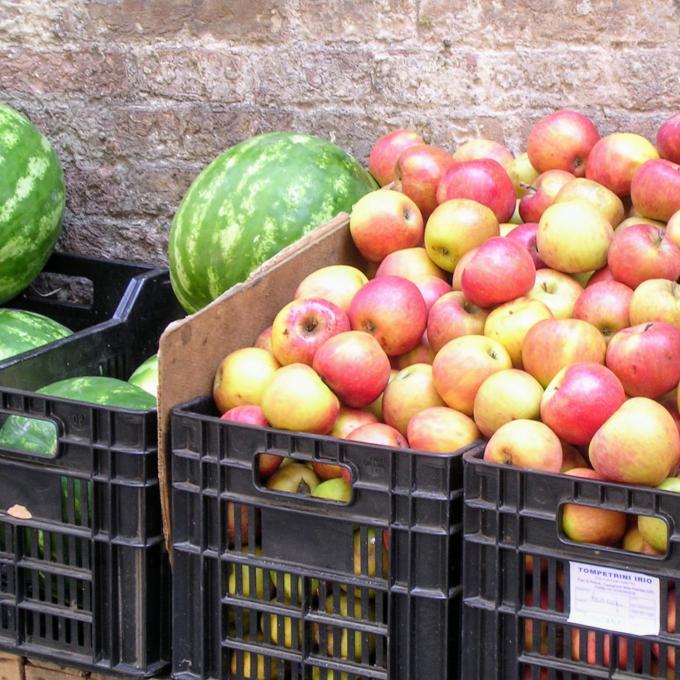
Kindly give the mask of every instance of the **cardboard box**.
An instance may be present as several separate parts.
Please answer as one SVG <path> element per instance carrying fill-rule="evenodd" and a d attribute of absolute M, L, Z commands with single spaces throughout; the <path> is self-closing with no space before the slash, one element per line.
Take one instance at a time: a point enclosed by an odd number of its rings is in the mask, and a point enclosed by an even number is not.
<path fill-rule="evenodd" d="M 292 299 L 297 286 L 305 276 L 322 267 L 337 264 L 349 264 L 365 270 L 366 265 L 353 244 L 349 230 L 349 215 L 342 213 L 328 223 L 319 227 L 266 262 L 243 283 L 235 286 L 202 310 L 169 326 L 161 337 L 159 353 L 159 393 L 158 397 L 159 425 L 159 472 L 164 531 L 168 549 L 171 553 L 172 535 L 170 504 L 170 439 L 169 435 L 170 415 L 174 407 L 193 398 L 210 395 L 215 373 L 220 362 L 230 352 L 253 344 L 260 332 L 272 323 L 277 312 Z"/>

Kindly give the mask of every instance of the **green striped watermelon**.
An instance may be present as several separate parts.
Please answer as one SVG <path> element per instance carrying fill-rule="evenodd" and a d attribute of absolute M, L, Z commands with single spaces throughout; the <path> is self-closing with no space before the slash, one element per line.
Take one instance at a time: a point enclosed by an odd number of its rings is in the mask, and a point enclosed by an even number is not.
<path fill-rule="evenodd" d="M 68 336 L 72 334 L 71 330 L 43 315 L 27 311 L 4 308 L 0 308 L 0 360 L 15 356 L 22 353 Z"/>
<path fill-rule="evenodd" d="M 28 285 L 42 269 L 53 249 L 59 233 L 65 204 L 65 197 L 63 173 L 58 157 L 47 139 L 22 115 L 8 106 L 0 104 L 0 303 L 11 299 Z"/>
<path fill-rule="evenodd" d="M 181 305 L 191 314 L 203 307 L 233 285 L 246 279 L 253 270 L 280 250 L 342 211 L 350 211 L 354 203 L 365 194 L 377 188 L 375 181 L 351 156 L 337 146 L 317 137 L 289 132 L 274 132 L 253 137 L 234 146 L 215 159 L 196 179 L 185 196 L 174 218 L 170 234 L 168 251 L 172 285 Z"/>
<path fill-rule="evenodd" d="M 158 381 L 158 355 L 156 354 L 147 359 L 139 366 L 135 370 L 129 379 L 128 382 L 138 387 L 155 396 L 157 395 Z"/>
<path fill-rule="evenodd" d="M 36 391 L 41 394 L 100 405 L 142 411 L 150 410 L 156 407 L 156 399 L 140 388 L 127 382 L 107 377 L 94 376 L 72 378 L 59 381 L 46 386 Z M 0 448 L 6 448 L 29 452 L 35 455 L 55 456 L 57 448 L 57 435 L 54 425 L 48 421 L 18 416 L 10 416 L 0 430 Z"/>

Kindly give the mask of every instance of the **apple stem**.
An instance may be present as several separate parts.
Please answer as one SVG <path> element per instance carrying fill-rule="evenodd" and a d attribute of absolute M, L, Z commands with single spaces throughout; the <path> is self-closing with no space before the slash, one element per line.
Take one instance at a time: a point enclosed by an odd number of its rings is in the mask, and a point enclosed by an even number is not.
<path fill-rule="evenodd" d="M 527 190 L 531 190 L 535 192 L 537 191 L 537 187 L 530 183 L 529 184 L 522 182 L 520 182 L 520 187 L 523 189 Z"/>
<path fill-rule="evenodd" d="M 311 495 L 311 490 L 308 484 L 302 479 L 301 479 L 297 488 L 297 493 L 303 495 L 307 496 Z"/>

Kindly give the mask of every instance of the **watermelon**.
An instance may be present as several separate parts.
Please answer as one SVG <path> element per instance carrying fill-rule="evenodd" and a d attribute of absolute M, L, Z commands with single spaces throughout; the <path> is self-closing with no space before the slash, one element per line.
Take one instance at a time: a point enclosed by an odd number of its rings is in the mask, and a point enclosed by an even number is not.
<path fill-rule="evenodd" d="M 31 312 L 6 308 L 0 308 L 0 361 L 71 335 L 73 331 L 43 315 Z"/>
<path fill-rule="evenodd" d="M 11 299 L 27 286 L 42 269 L 53 249 L 59 234 L 65 203 L 64 179 L 61 164 L 49 141 L 22 115 L 6 105 L 0 105 L 0 304 Z"/>
<path fill-rule="evenodd" d="M 150 357 L 141 364 L 133 373 L 129 379 L 128 382 L 142 389 L 152 395 L 156 396 L 158 385 L 158 355 L 156 354 Z"/>
<path fill-rule="evenodd" d="M 186 312 L 192 313 L 203 307 L 233 285 L 246 279 L 252 271 L 283 248 L 343 211 L 348 212 L 360 197 L 378 188 L 376 182 L 358 162 L 336 145 L 314 136 L 288 132 L 273 132 L 252 137 L 228 149 L 201 172 L 187 192 L 174 218 L 169 237 L 168 253 L 172 286 Z"/>
<path fill-rule="evenodd" d="M 36 391 L 40 394 L 106 406 L 134 410 L 145 411 L 156 407 L 156 399 L 145 391 L 127 382 L 107 377 L 94 376 L 72 378 L 59 381 L 46 386 Z M 19 416 L 10 416 L 0 430 L 0 448 L 14 449 L 31 453 L 35 455 L 54 456 L 57 450 L 57 433 L 53 424 L 47 421 Z"/>

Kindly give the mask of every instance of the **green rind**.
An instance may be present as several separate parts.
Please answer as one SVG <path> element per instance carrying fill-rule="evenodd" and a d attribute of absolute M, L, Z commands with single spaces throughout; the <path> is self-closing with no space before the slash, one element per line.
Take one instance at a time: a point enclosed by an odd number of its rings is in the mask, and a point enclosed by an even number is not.
<path fill-rule="evenodd" d="M 173 289 L 185 310 L 192 313 L 203 307 L 233 285 L 246 279 L 252 271 L 283 248 L 344 210 L 348 213 L 359 198 L 378 187 L 375 181 L 359 163 L 339 147 L 317 137 L 289 132 L 273 132 L 253 137 L 234 146 L 215 159 L 196 179 L 185 196 L 174 218 L 169 239 L 168 253 Z"/>
<path fill-rule="evenodd" d="M 94 376 L 71 378 L 53 383 L 38 390 L 40 394 L 74 400 L 94 404 L 143 411 L 156 408 L 156 399 L 145 391 L 127 382 L 107 377 Z M 36 455 L 55 456 L 57 448 L 57 433 L 52 422 L 19 416 L 10 416 L 0 430 L 0 448 L 13 449 L 27 452 Z"/>
<path fill-rule="evenodd" d="M 22 115 L 8 106 L 0 104 L 0 304 L 11 299 L 28 285 L 42 269 L 53 249 L 59 234 L 65 203 L 64 179 L 60 162 L 48 140 Z"/>
<path fill-rule="evenodd" d="M 129 378 L 128 382 L 142 389 L 155 397 L 157 395 L 158 383 L 158 355 L 154 354 L 142 363 L 133 373 Z"/>
<path fill-rule="evenodd" d="M 55 341 L 71 335 L 72 331 L 61 324 L 43 315 L 27 311 L 4 308 L 0 308 L 0 360 L 6 359 Z"/>

